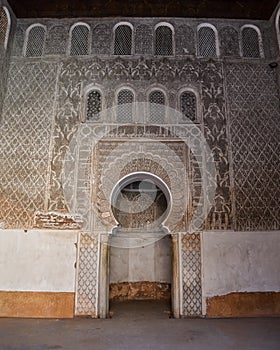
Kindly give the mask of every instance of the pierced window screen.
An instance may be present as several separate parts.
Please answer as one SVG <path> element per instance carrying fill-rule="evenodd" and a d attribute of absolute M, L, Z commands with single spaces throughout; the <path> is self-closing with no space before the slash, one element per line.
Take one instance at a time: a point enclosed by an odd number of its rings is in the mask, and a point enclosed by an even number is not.
<path fill-rule="evenodd" d="M 98 121 L 100 118 L 100 113 L 102 109 L 102 101 L 101 94 L 100 92 L 96 90 L 92 90 L 92 91 L 88 93 L 87 98 L 87 110 L 86 114 L 87 120 L 92 121 Z"/>
<path fill-rule="evenodd" d="M 198 31 L 198 54 L 199 56 L 208 57 L 215 57 L 217 56 L 216 45 L 216 40 L 215 33 L 213 29 L 209 27 L 201 27 Z"/>
<path fill-rule="evenodd" d="M 260 57 L 259 41 L 259 37 L 257 31 L 254 29 L 249 27 L 245 27 L 242 31 L 242 47 L 243 57 L 249 57 L 256 58 Z"/>
<path fill-rule="evenodd" d="M 122 123 L 131 122 L 133 119 L 133 105 L 134 97 L 133 92 L 127 89 L 123 89 L 118 93 L 117 100 L 117 121 Z"/>
<path fill-rule="evenodd" d="M 45 40 L 45 28 L 41 26 L 35 26 L 30 29 L 28 35 L 26 49 L 26 56 L 29 57 L 38 57 L 43 55 L 44 46 Z"/>
<path fill-rule="evenodd" d="M 156 39 L 155 37 L 155 55 L 164 56 L 168 56 L 173 55 L 173 41 L 172 30 L 167 26 L 158 26 L 155 32 Z"/>
<path fill-rule="evenodd" d="M 180 96 L 180 108 L 183 115 L 183 121 L 189 121 L 187 120 L 195 121 L 196 119 L 197 110 L 196 101 L 196 97 L 194 93 L 192 92 L 183 92 Z"/>
<path fill-rule="evenodd" d="M 89 50 L 88 45 L 89 47 L 89 29 L 87 26 L 83 25 L 78 25 L 73 28 L 71 35 L 71 42 L 70 55 L 72 56 L 87 55 Z"/>
<path fill-rule="evenodd" d="M 3 7 L 0 7 L 0 44 L 4 45 L 5 43 L 6 36 L 8 27 L 8 20 L 7 15 Z"/>
<path fill-rule="evenodd" d="M 165 118 L 165 107 L 164 109 L 165 101 L 165 97 L 163 93 L 163 92 L 157 90 L 150 93 L 149 97 L 150 107 L 150 122 L 155 123 L 160 123 L 164 122 Z"/>
<path fill-rule="evenodd" d="M 131 55 L 132 49 L 132 29 L 127 25 L 119 25 L 115 30 L 114 52 L 114 55 Z"/>

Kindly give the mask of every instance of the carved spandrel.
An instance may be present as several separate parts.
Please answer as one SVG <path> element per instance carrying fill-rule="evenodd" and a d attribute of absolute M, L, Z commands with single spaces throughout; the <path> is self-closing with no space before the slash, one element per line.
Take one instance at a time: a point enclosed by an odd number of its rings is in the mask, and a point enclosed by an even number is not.
<path fill-rule="evenodd" d="M 111 31 L 109 27 L 105 24 L 99 24 L 93 29 L 92 34 L 92 54 L 99 54 L 103 55 L 110 54 L 111 41 L 112 37 Z"/>
<path fill-rule="evenodd" d="M 47 38 L 45 50 L 46 55 L 57 55 L 66 54 L 66 50 L 68 35 L 67 29 L 63 26 L 59 25 L 60 26 L 54 26 L 50 28 L 49 27 Z"/>

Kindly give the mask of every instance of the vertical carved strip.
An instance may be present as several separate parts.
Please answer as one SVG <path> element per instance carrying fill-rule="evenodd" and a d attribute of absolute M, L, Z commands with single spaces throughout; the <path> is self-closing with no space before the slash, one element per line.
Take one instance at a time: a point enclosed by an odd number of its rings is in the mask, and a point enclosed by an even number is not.
<path fill-rule="evenodd" d="M 202 316 L 202 298 L 201 275 L 201 254 L 200 233 L 196 233 L 192 234 L 181 234 L 181 262 L 182 300 L 181 304 L 183 309 L 181 310 L 182 316 L 193 317 Z"/>
<path fill-rule="evenodd" d="M 99 258 L 100 245 L 99 242 L 99 237 L 96 235 L 88 233 L 80 233 L 78 245 L 78 249 L 76 291 L 76 296 L 75 315 L 79 316 L 88 315 L 94 317 L 98 317 L 98 298 Z"/>

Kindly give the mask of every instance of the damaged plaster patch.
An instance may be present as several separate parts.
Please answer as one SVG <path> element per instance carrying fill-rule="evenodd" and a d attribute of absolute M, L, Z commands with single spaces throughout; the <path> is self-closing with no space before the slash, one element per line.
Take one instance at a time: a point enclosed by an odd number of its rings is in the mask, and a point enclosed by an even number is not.
<path fill-rule="evenodd" d="M 60 229 L 71 229 L 73 230 L 82 228 L 83 221 L 81 216 L 73 214 L 57 212 L 53 211 L 49 212 L 43 212 L 37 211 L 35 212 L 34 221 L 34 228 Z"/>

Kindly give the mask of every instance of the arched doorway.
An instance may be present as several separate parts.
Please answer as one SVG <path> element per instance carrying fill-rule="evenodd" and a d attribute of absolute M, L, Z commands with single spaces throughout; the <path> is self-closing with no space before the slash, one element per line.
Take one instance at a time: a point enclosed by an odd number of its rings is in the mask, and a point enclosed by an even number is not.
<path fill-rule="evenodd" d="M 110 260 L 109 269 L 110 301 L 152 300 L 165 302 L 170 305 L 171 299 L 172 265 L 172 241 L 167 229 L 164 224 L 170 212 L 172 201 L 170 192 L 166 184 L 158 177 L 150 173 L 142 172 L 136 172 L 126 176 L 117 183 L 112 192 L 111 199 L 111 210 L 118 224 L 113 231 L 110 244 Z"/>

